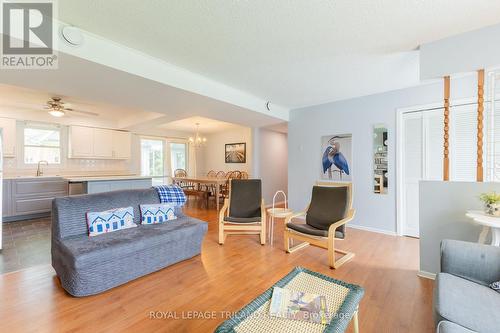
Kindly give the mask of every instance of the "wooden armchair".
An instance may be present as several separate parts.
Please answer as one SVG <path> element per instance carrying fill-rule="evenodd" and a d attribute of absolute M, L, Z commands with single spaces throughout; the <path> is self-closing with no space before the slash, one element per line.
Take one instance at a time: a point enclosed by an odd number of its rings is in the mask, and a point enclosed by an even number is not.
<path fill-rule="evenodd" d="M 285 222 L 284 241 L 286 253 L 291 253 L 307 246 L 312 245 L 327 249 L 329 266 L 336 269 L 354 257 L 354 253 L 343 251 L 335 248 L 335 240 L 341 240 L 345 239 L 346 231 L 345 225 L 354 218 L 355 211 L 352 207 L 352 183 L 319 183 L 313 187 L 311 202 L 306 210 L 288 217 Z M 306 216 L 305 223 L 295 223 L 291 220 L 302 216 Z M 290 240 L 293 239 L 305 242 L 290 248 Z M 340 259 L 335 260 L 335 253 L 344 254 Z"/>
<path fill-rule="evenodd" d="M 225 198 L 224 205 L 219 214 L 219 244 L 223 245 L 228 234 L 256 234 L 260 235 L 260 243 L 265 246 L 266 238 L 266 212 L 264 202 L 262 198 L 262 188 L 260 179 L 243 180 L 235 179 L 230 179 L 229 184 L 229 198 Z"/>

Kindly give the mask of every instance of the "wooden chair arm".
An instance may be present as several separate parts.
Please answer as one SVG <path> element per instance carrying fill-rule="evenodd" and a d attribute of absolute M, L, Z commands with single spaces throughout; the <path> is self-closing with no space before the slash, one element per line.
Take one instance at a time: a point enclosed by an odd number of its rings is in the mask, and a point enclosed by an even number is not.
<path fill-rule="evenodd" d="M 291 221 L 293 219 L 301 216 L 305 216 L 307 213 L 307 211 L 303 211 L 301 212 L 295 213 L 285 218 L 285 225 Z"/>
<path fill-rule="evenodd" d="M 337 222 L 330 225 L 329 230 L 329 235 L 335 235 L 335 232 L 337 228 L 349 222 L 354 218 L 355 214 L 355 209 L 350 209 L 348 212 L 347 216 L 343 219 Z"/>
<path fill-rule="evenodd" d="M 219 221 L 221 224 L 224 220 L 224 218 L 229 206 L 229 199 L 226 198 L 224 201 L 224 204 L 219 213 Z M 219 199 L 217 198 L 216 198 L 217 200 Z"/>

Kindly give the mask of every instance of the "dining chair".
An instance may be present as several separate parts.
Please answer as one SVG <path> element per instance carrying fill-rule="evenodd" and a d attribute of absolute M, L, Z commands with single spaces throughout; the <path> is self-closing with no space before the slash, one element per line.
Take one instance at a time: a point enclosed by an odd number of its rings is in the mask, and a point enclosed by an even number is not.
<path fill-rule="evenodd" d="M 229 197 L 225 199 L 224 204 L 219 214 L 219 244 L 223 245 L 227 236 L 233 234 L 256 234 L 260 235 L 260 243 L 265 246 L 266 240 L 266 213 L 264 201 L 262 197 L 262 184 L 260 179 L 243 180 L 235 179 L 231 179 L 229 183 L 230 192 Z"/>
<path fill-rule="evenodd" d="M 187 173 L 186 170 L 182 169 L 178 169 L 174 170 L 174 177 L 184 178 L 187 177 Z M 194 189 L 195 185 L 191 183 L 183 181 L 178 181 L 177 184 L 182 188 Z"/>
<path fill-rule="evenodd" d="M 354 257 L 354 253 L 344 251 L 335 247 L 335 241 L 345 239 L 346 235 L 346 224 L 354 218 L 355 211 L 352 207 L 352 183 L 318 183 L 313 187 L 311 201 L 308 207 L 305 211 L 287 217 L 285 221 L 284 241 L 286 253 L 292 253 L 311 245 L 327 249 L 329 266 L 336 269 Z M 304 242 L 291 248 L 290 241 L 295 239 Z M 298 223 L 292 220 L 305 215 L 305 223 Z M 340 259 L 336 260 L 335 253 L 339 253 L 343 255 Z"/>
<path fill-rule="evenodd" d="M 209 195 L 213 195 L 215 192 L 215 186 L 217 185 L 209 184 L 203 184 L 202 186 L 202 190 L 209 192 Z M 207 178 L 216 178 L 217 174 L 214 170 L 210 170 L 207 174 Z"/>

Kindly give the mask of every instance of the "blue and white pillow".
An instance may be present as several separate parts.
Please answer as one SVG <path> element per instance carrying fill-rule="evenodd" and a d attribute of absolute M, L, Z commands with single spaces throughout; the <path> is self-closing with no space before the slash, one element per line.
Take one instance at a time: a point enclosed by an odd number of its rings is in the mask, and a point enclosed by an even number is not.
<path fill-rule="evenodd" d="M 177 216 L 175 214 L 175 204 L 171 203 L 166 203 L 162 204 L 154 204 L 140 205 L 141 213 L 141 224 L 155 224 L 173 220 L 177 219 Z"/>
<path fill-rule="evenodd" d="M 182 188 L 176 185 L 162 185 L 158 186 L 154 186 L 159 196 L 161 203 L 171 203 L 178 207 L 182 206 L 187 202 L 187 198 Z"/>
<path fill-rule="evenodd" d="M 490 284 L 490 288 L 491 288 L 496 291 L 500 293 L 500 281 L 496 281 L 498 282 L 492 282 L 494 283 Z"/>
<path fill-rule="evenodd" d="M 137 227 L 137 226 L 134 222 L 134 212 L 133 207 L 127 207 L 125 208 L 119 208 L 101 212 L 89 212 L 86 214 L 89 233 L 89 236 L 95 236 L 106 233 L 130 228 Z"/>

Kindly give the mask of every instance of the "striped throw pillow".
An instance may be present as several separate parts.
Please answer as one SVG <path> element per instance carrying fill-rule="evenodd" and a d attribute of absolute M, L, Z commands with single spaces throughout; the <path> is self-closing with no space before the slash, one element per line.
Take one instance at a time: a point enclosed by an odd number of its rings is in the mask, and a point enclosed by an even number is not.
<path fill-rule="evenodd" d="M 125 208 L 119 208 L 101 212 L 87 212 L 87 221 L 89 236 L 95 236 L 106 233 L 136 227 L 138 226 L 134 222 L 134 214 L 133 207 L 127 207 Z"/>
<path fill-rule="evenodd" d="M 174 211 L 176 204 L 172 203 L 165 203 L 163 204 L 156 204 L 140 205 L 141 215 L 141 224 L 145 224 L 145 225 L 161 223 L 168 221 L 177 219 Z"/>

